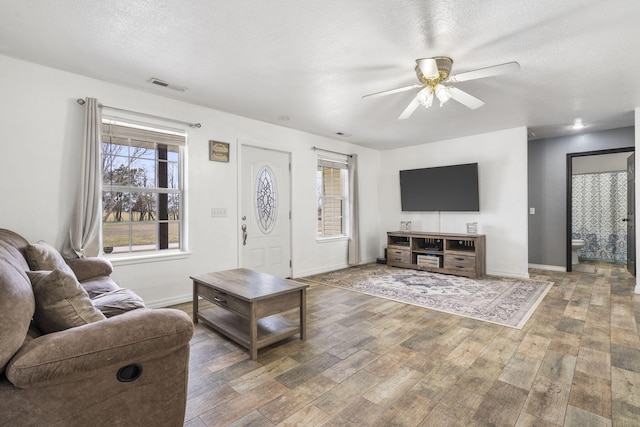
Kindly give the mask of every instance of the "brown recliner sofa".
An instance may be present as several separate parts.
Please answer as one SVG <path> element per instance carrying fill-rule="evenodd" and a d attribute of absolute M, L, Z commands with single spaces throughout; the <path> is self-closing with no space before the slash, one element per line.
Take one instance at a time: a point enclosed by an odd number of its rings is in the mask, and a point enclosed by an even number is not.
<path fill-rule="evenodd" d="M 145 308 L 141 299 L 132 292 L 118 287 L 109 276 L 112 270 L 110 262 L 99 258 L 87 258 L 65 262 L 57 252 L 43 243 L 31 244 L 13 231 L 0 229 L 0 425 L 23 426 L 33 425 L 80 426 L 181 426 L 184 421 L 188 377 L 189 341 L 193 333 L 193 324 L 188 315 L 178 310 Z M 65 294 L 61 300 L 50 301 L 49 290 L 57 288 L 74 291 L 73 297 Z M 75 323 L 70 327 L 64 322 Z"/>

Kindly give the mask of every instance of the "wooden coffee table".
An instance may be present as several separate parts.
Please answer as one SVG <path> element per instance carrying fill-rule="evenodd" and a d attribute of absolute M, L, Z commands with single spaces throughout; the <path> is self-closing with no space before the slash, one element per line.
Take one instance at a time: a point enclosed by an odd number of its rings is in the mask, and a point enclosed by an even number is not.
<path fill-rule="evenodd" d="M 259 349 L 288 337 L 299 333 L 301 341 L 306 339 L 306 289 L 308 285 L 243 268 L 210 273 L 190 277 L 193 281 L 193 323 L 202 322 L 218 332 L 226 336 L 249 350 L 251 359 L 255 361 Z M 299 309 L 299 323 L 293 322 L 279 314 L 294 309 Z M 199 311 L 199 296 L 213 303 L 215 307 Z"/>

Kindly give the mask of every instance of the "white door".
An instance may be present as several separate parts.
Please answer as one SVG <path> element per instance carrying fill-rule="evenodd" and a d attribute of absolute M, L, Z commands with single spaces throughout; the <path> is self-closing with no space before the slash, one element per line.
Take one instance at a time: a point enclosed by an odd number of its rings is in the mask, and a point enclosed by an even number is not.
<path fill-rule="evenodd" d="M 240 174 L 241 204 L 239 211 L 240 217 L 240 267 L 271 274 L 281 278 L 291 277 L 290 218 L 290 155 L 287 153 L 243 145 L 241 149 L 241 170 Z"/>

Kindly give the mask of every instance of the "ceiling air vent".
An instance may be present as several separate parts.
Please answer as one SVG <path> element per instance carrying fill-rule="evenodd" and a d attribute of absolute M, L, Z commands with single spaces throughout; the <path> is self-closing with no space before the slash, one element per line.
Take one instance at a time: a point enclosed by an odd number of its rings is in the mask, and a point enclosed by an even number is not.
<path fill-rule="evenodd" d="M 154 77 L 153 77 L 148 80 L 149 83 L 178 91 L 184 91 L 187 89 L 186 87 L 172 84 L 169 83 Z"/>

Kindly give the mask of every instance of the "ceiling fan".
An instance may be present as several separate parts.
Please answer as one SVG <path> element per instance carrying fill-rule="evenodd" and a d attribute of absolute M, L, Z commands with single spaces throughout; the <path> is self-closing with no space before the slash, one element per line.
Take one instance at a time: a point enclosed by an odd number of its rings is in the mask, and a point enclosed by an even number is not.
<path fill-rule="evenodd" d="M 429 108 L 432 104 L 434 96 L 438 98 L 441 106 L 451 98 L 473 110 L 485 105 L 483 101 L 455 87 L 442 85 L 442 83 L 453 83 L 467 81 L 504 74 L 520 70 L 520 65 L 516 62 L 511 62 L 470 71 L 455 75 L 450 75 L 453 62 L 452 58 L 439 56 L 438 57 L 417 59 L 415 70 L 420 84 L 412 85 L 365 95 L 361 98 L 384 96 L 414 89 L 421 88 L 415 97 L 397 119 L 408 119 L 420 105 Z"/>

